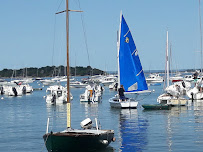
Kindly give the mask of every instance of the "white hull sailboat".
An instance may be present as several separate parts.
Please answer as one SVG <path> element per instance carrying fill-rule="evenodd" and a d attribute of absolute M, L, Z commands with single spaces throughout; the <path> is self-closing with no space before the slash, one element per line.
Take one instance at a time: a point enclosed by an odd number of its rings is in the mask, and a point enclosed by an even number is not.
<path fill-rule="evenodd" d="M 203 75 L 202 55 L 202 32 L 201 27 L 202 29 L 201 24 L 201 7 L 200 0 L 199 1 L 199 12 L 200 28 L 200 44 L 201 60 L 201 73 L 200 73 L 196 71 L 196 74 L 198 74 L 196 79 L 198 79 L 198 80 L 195 84 L 194 88 L 191 89 L 186 93 L 188 97 L 195 100 L 199 100 L 203 99 L 203 80 L 202 73 Z"/>
<path fill-rule="evenodd" d="M 127 99 L 126 101 L 122 101 L 118 98 L 113 97 L 113 99 L 112 97 L 109 101 L 111 107 L 114 108 L 123 108 L 121 109 L 129 108 L 134 109 L 132 108 L 137 108 L 138 102 L 136 100 L 132 99 Z"/>
<path fill-rule="evenodd" d="M 166 84 L 165 93 L 164 93 L 159 96 L 158 95 L 157 102 L 160 104 L 164 104 L 172 106 L 183 106 L 187 105 L 187 102 L 188 100 L 182 97 L 181 96 L 180 86 L 177 84 L 176 84 L 169 86 L 169 79 L 170 81 L 169 74 L 169 61 L 168 44 L 168 32 L 167 30 L 167 34 L 166 49 L 166 82 L 165 80 Z"/>
<path fill-rule="evenodd" d="M 117 50 L 118 52 L 117 58 L 118 56 L 118 87 L 120 87 L 120 85 L 124 85 L 125 93 L 134 94 L 138 93 L 147 92 L 148 88 L 145 78 L 141 63 L 139 58 L 137 49 L 135 45 L 134 41 L 128 26 L 122 14 L 121 13 L 120 19 L 119 38 Z M 117 94 L 115 97 L 109 99 L 110 106 L 114 108 L 137 108 L 138 102 L 134 99 L 129 98 L 125 98 L 125 100 L 121 100 Z"/>

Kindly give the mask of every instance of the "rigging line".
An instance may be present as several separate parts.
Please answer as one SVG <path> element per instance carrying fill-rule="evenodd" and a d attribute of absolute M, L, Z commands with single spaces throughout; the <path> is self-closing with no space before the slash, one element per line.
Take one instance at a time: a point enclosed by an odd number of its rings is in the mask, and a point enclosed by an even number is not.
<path fill-rule="evenodd" d="M 144 95 L 143 94 L 141 99 L 141 96 L 139 100 L 137 98 L 136 101 L 140 101 L 141 101 L 148 97 L 148 96 L 152 94 L 152 92 L 147 93 L 149 94 Z"/>
<path fill-rule="evenodd" d="M 56 15 L 55 13 L 54 26 L 54 37 L 53 42 L 53 46 L 52 50 L 53 48 L 52 53 L 52 66 L 54 63 L 53 64 L 54 60 L 53 62 L 54 59 L 54 54 L 55 42 L 56 28 Z M 64 0 L 61 0 L 61 1 L 56 11 L 56 13 L 59 9 L 63 1 Z"/>
<path fill-rule="evenodd" d="M 90 67 L 90 63 L 89 52 L 87 42 L 86 30 L 85 29 L 84 22 L 84 18 L 81 12 L 81 19 L 82 23 L 83 31 L 85 42 L 86 49 L 88 57 L 88 62 Z M 78 2 L 78 6 L 80 11 L 81 10 L 80 3 L 80 2 L 81 1 L 77 0 Z"/>
<path fill-rule="evenodd" d="M 59 5 L 57 10 L 56 11 L 57 13 L 59 9 L 63 1 L 64 0 L 61 0 L 60 4 Z"/>
<path fill-rule="evenodd" d="M 54 51 L 55 45 L 55 41 L 56 27 L 56 13 L 55 15 L 54 28 L 54 35 L 53 42 L 53 46 L 52 50 L 53 48 L 52 53 L 52 64 L 53 66 L 53 62 L 54 58 L 53 60 L 54 56 Z"/>
<path fill-rule="evenodd" d="M 199 1 L 199 13 L 200 27 L 200 44 L 201 58 L 201 73 L 202 71 L 202 67 L 203 69 L 202 64 L 202 33 L 201 20 L 201 13 L 200 0 Z"/>

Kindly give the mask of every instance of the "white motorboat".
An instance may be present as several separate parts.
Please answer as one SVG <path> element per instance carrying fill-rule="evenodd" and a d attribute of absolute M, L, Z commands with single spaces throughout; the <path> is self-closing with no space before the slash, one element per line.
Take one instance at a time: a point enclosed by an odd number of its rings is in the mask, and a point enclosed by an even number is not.
<path fill-rule="evenodd" d="M 46 91 L 47 95 L 46 96 L 46 102 L 50 104 L 59 104 L 66 103 L 67 101 L 67 97 L 66 88 L 60 85 L 54 85 L 49 87 L 48 87 Z"/>
<path fill-rule="evenodd" d="M 19 86 L 21 85 L 16 85 L 18 84 L 11 82 L 9 82 L 5 85 L 3 85 L 3 94 L 10 96 L 22 96 L 23 94 L 22 87 Z"/>
<path fill-rule="evenodd" d="M 40 82 L 44 85 L 50 85 L 54 83 L 55 83 L 55 81 L 50 79 L 43 79 L 45 80 L 40 80 Z"/>
<path fill-rule="evenodd" d="M 108 86 L 114 82 L 118 81 L 117 80 L 117 77 L 113 75 L 108 75 L 110 76 L 104 76 L 100 81 L 104 86 Z"/>
<path fill-rule="evenodd" d="M 85 88 L 88 84 L 83 83 L 79 81 L 71 81 L 70 83 L 70 87 L 79 88 Z"/>
<path fill-rule="evenodd" d="M 183 77 L 179 74 L 176 74 L 178 75 L 172 76 L 170 78 L 171 82 L 175 83 L 176 82 L 183 81 Z"/>
<path fill-rule="evenodd" d="M 86 89 L 84 93 L 80 95 L 80 101 L 83 102 L 100 102 L 102 98 L 103 88 L 102 86 L 94 84 L 95 85 L 90 86 L 92 85 L 88 85 L 86 88 Z"/>
<path fill-rule="evenodd" d="M 21 84 L 19 85 L 22 90 L 23 94 L 28 94 L 33 92 L 33 87 L 31 85 L 27 84 Z"/>
<path fill-rule="evenodd" d="M 150 74 L 146 79 L 147 83 L 162 83 L 164 81 L 163 77 L 156 73 L 154 74 Z"/>

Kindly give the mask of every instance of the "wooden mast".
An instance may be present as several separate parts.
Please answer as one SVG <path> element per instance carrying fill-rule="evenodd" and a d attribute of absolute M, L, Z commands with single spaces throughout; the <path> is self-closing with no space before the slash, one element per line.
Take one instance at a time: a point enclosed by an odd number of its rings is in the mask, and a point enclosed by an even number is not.
<path fill-rule="evenodd" d="M 67 128 L 70 128 L 71 126 L 71 115 L 70 100 L 70 94 L 69 79 L 69 13 L 68 0 L 66 0 L 66 33 L 67 39 L 66 37 L 67 41 Z"/>
<path fill-rule="evenodd" d="M 66 35 L 67 39 L 66 37 L 67 41 L 67 128 L 71 128 L 71 112 L 70 97 L 70 92 L 69 77 L 70 73 L 69 68 L 69 11 L 78 12 L 83 12 L 79 10 L 69 10 L 68 1 L 69 0 L 66 0 L 66 11 L 59 12 L 56 14 L 66 12 Z"/>

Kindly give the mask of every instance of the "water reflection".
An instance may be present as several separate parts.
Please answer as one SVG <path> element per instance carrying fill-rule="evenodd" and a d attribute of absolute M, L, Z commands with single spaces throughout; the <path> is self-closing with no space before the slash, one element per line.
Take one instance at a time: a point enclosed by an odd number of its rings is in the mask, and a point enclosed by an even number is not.
<path fill-rule="evenodd" d="M 203 143 L 203 100 L 196 100 L 193 102 L 194 110 L 194 124 L 195 122 L 194 129 L 196 134 L 196 138 L 195 142 L 199 145 L 202 145 Z"/>
<path fill-rule="evenodd" d="M 67 105 L 65 104 L 58 104 L 56 105 L 46 104 L 47 114 L 47 118 L 51 119 L 50 120 L 49 126 L 49 130 L 51 130 L 56 131 L 60 129 L 64 129 L 66 126 L 67 119 L 67 115 L 66 111 L 67 109 Z"/>
<path fill-rule="evenodd" d="M 148 142 L 147 141 L 147 133 L 148 121 L 140 117 L 139 117 L 137 109 L 122 109 L 120 113 L 120 139 L 121 145 L 120 150 L 123 151 L 141 151 L 144 149 Z"/>
<path fill-rule="evenodd" d="M 172 107 L 168 114 L 167 116 L 166 114 L 167 119 L 166 120 L 166 137 L 168 138 L 166 138 L 168 149 L 168 151 L 173 151 L 173 146 L 174 142 L 173 140 L 175 135 L 174 134 L 175 130 L 180 130 L 182 129 L 181 126 L 175 124 L 178 123 L 182 120 L 179 120 L 179 118 L 182 114 L 187 113 L 187 106 L 174 106 L 176 107 Z"/>
<path fill-rule="evenodd" d="M 96 102 L 88 102 L 90 103 L 81 102 L 81 104 L 84 108 L 85 112 L 85 117 L 87 118 L 91 117 L 90 118 L 92 117 L 97 118 L 98 116 L 98 104 L 100 103 Z"/>

